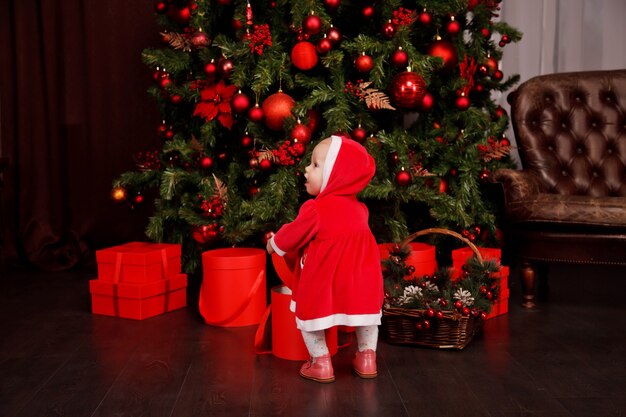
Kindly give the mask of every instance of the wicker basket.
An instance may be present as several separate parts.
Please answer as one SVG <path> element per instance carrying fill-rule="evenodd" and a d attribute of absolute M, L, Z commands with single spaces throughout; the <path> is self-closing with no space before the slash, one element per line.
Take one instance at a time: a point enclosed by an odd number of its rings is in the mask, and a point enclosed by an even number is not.
<path fill-rule="evenodd" d="M 445 311 L 442 318 L 436 320 L 428 330 L 416 330 L 416 324 L 425 318 L 426 310 L 420 309 L 408 309 L 392 307 L 383 309 L 382 326 L 383 335 L 388 342 L 394 344 L 421 346 L 444 349 L 462 349 L 466 347 L 482 326 L 482 320 L 472 316 L 464 316 L 456 311 Z M 455 232 L 446 229 L 430 228 L 411 234 L 401 244 L 408 244 L 417 237 L 433 233 L 453 236 L 461 240 L 471 248 L 479 262 L 483 263 L 483 258 L 474 244 L 467 239 Z"/>

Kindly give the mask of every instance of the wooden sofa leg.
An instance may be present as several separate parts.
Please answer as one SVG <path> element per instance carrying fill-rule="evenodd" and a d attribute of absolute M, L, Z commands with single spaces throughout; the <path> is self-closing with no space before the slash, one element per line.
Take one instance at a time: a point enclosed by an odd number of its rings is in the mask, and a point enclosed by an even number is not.
<path fill-rule="evenodd" d="M 528 262 L 523 262 L 521 268 L 522 287 L 523 293 L 523 297 L 522 308 L 533 308 L 536 306 L 535 302 L 535 287 L 536 275 L 535 270 L 532 265 Z"/>

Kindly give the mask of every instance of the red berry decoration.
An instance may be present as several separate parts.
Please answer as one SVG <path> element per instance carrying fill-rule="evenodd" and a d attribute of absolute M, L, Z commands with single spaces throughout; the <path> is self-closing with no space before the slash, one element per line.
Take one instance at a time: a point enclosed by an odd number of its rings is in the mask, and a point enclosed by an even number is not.
<path fill-rule="evenodd" d="M 243 113 L 249 109 L 250 105 L 250 98 L 245 94 L 240 91 L 231 98 L 231 106 L 232 110 L 236 113 Z"/>
<path fill-rule="evenodd" d="M 392 24 L 391 20 L 389 21 L 383 25 L 382 29 L 382 33 L 385 38 L 389 39 L 393 38 L 396 32 L 396 26 Z"/>
<path fill-rule="evenodd" d="M 451 70 L 457 66 L 458 59 L 454 45 L 450 42 L 445 40 L 435 40 L 428 50 L 428 54 L 435 57 L 439 57 L 443 59 L 443 68 L 446 70 Z"/>
<path fill-rule="evenodd" d="M 366 139 L 368 134 L 366 130 L 359 125 L 359 126 L 352 131 L 351 134 L 352 139 L 360 143 L 364 143 Z"/>
<path fill-rule="evenodd" d="M 288 95 L 280 91 L 267 97 L 262 104 L 262 109 L 265 116 L 265 123 L 267 127 L 275 131 L 283 130 L 283 124 L 285 119 L 291 115 L 291 108 L 295 105 L 295 101 Z"/>
<path fill-rule="evenodd" d="M 463 307 L 463 305 L 461 301 L 457 300 L 454 304 L 455 308 L 458 309 L 462 309 Z"/>
<path fill-rule="evenodd" d="M 318 34 L 321 30 L 322 26 L 322 22 L 319 16 L 312 14 L 303 19 L 302 28 L 304 32 L 310 35 L 314 35 Z"/>
<path fill-rule="evenodd" d="M 258 123 L 264 120 L 264 113 L 262 108 L 260 107 L 258 103 L 253 107 L 248 110 L 248 116 L 249 120 L 255 123 Z"/>
<path fill-rule="evenodd" d="M 405 109 L 417 108 L 425 94 L 426 86 L 424 80 L 416 72 L 406 71 L 395 75 L 391 82 L 391 86 L 390 97 L 392 101 L 397 107 Z"/>
<path fill-rule="evenodd" d="M 408 55 L 400 46 L 397 50 L 392 53 L 391 58 L 391 64 L 398 68 L 405 68 L 408 64 Z"/>
<path fill-rule="evenodd" d="M 395 178 L 396 184 L 402 187 L 408 186 L 411 182 L 411 178 L 410 173 L 404 170 L 402 170 L 397 173 Z"/>
<path fill-rule="evenodd" d="M 304 144 L 309 142 L 311 138 L 311 132 L 310 128 L 306 125 L 301 123 L 297 123 L 294 127 L 291 132 L 290 137 L 291 139 L 296 140 Z"/>
<path fill-rule="evenodd" d="M 470 106 L 470 101 L 468 97 L 463 94 L 461 94 L 456 100 L 455 104 L 458 110 L 464 111 L 467 110 Z"/>
<path fill-rule="evenodd" d="M 356 60 L 355 63 L 356 70 L 363 73 L 367 73 L 373 69 L 373 59 L 370 55 L 366 55 L 364 51 Z"/>
<path fill-rule="evenodd" d="M 446 179 L 445 178 L 441 178 L 439 184 L 439 193 L 442 194 L 447 194 L 449 189 L 448 183 Z"/>
<path fill-rule="evenodd" d="M 311 69 L 317 65 L 318 58 L 315 46 L 311 43 L 306 41 L 301 41 L 296 44 L 293 48 L 291 52 L 291 59 L 293 64 L 299 69 L 303 70 L 307 70 Z"/>
<path fill-rule="evenodd" d="M 323 37 L 325 38 L 320 39 L 317 44 L 316 46 L 316 50 L 320 55 L 324 55 L 329 52 L 332 48 L 333 44 L 327 37 Z"/>

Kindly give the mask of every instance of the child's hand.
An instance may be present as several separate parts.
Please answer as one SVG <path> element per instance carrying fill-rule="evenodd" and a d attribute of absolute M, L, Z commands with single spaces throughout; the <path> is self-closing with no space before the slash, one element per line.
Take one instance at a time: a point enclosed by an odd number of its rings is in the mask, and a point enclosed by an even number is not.
<path fill-rule="evenodd" d="M 272 254 L 275 252 L 273 247 L 272 246 L 270 240 L 268 240 L 266 248 L 268 253 L 271 255 Z"/>

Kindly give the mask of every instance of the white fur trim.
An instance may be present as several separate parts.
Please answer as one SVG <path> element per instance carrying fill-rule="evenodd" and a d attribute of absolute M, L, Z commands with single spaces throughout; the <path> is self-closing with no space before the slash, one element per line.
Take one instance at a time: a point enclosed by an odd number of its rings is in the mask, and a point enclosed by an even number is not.
<path fill-rule="evenodd" d="M 286 252 L 282 250 L 275 244 L 274 240 L 274 236 L 272 236 L 269 241 L 270 243 L 270 244 L 276 253 L 280 256 L 284 256 L 286 253 Z"/>
<path fill-rule="evenodd" d="M 320 189 L 320 193 L 323 192 L 326 187 L 338 154 L 341 146 L 342 141 L 340 137 L 333 135 L 331 138 L 331 143 L 328 150 L 324 164 L 322 175 L 322 184 Z"/>
<path fill-rule="evenodd" d="M 297 328 L 306 331 L 315 331 L 329 328 L 340 325 L 347 326 L 358 327 L 362 326 L 379 325 L 381 324 L 382 311 L 375 314 L 356 314 L 352 315 L 346 314 L 335 314 L 320 318 L 309 320 L 302 320 L 296 317 Z M 295 313 L 295 302 L 292 300 L 290 304 L 290 310 Z"/>

